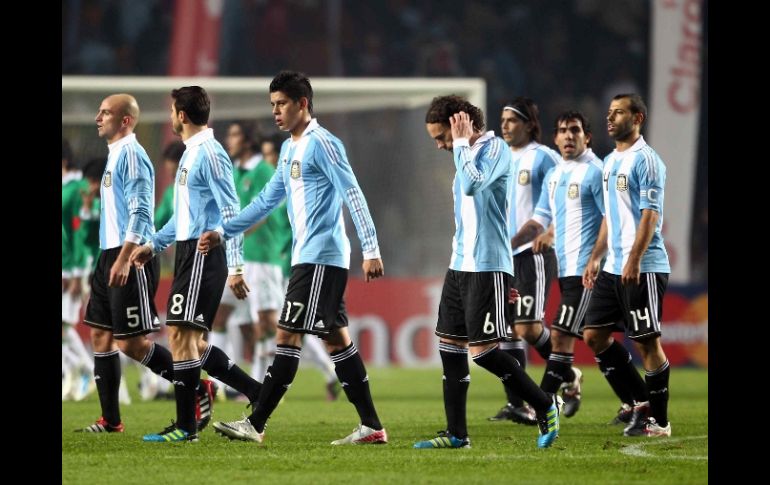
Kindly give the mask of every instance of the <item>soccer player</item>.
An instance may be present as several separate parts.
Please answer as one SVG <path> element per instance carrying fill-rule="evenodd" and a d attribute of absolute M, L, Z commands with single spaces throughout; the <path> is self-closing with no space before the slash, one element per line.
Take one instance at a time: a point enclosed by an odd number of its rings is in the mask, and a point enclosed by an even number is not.
<path fill-rule="evenodd" d="M 266 216 L 286 197 L 293 234 L 292 271 L 276 336 L 276 356 L 265 377 L 263 390 L 252 414 L 244 420 L 214 423 L 215 429 L 232 439 L 263 442 L 266 422 L 293 381 L 299 364 L 303 334 L 310 333 L 324 338 L 338 377 L 349 400 L 355 407 L 361 422 L 350 435 L 332 442 L 333 445 L 387 443 L 387 436 L 374 407 L 365 366 L 347 331 L 348 321 L 343 299 L 349 268 L 350 244 L 345 232 L 342 210 L 343 201 L 349 209 L 362 245 L 364 278 L 367 282 L 382 276 L 384 272 L 375 229 L 367 204 L 347 158 L 342 142 L 319 124 L 313 116 L 313 91 L 309 80 L 303 73 L 282 70 L 270 83 L 270 101 L 277 127 L 292 134 L 282 145 L 279 168 L 259 196 L 234 219 L 218 230 L 205 233 L 200 239 L 199 248 L 205 255 L 223 241 L 236 236 Z"/>
<path fill-rule="evenodd" d="M 545 311 L 545 300 L 552 282 L 556 275 L 556 259 L 552 244 L 551 230 L 534 240 L 513 248 L 513 287 L 517 289 L 520 295 L 514 306 L 514 324 L 511 330 L 512 337 L 501 343 L 501 348 L 514 357 L 522 366 L 526 368 L 526 355 L 523 338 L 547 361 L 551 352 L 550 330 L 543 323 Z M 544 145 L 540 144 L 541 128 L 538 109 L 533 100 L 525 97 L 518 97 L 503 106 L 501 117 L 501 133 L 512 153 L 513 177 L 510 194 L 510 238 L 532 217 L 539 196 L 544 176 L 558 162 L 558 154 Z M 524 424 L 535 424 L 533 410 L 506 387 L 507 402 L 491 420 L 507 419 Z M 575 376 L 570 375 L 571 382 Z"/>
<path fill-rule="evenodd" d="M 146 366 L 159 375 L 170 380 L 173 373 L 171 354 L 167 349 L 149 340 L 146 335 L 159 330 L 159 322 L 153 299 L 158 285 L 159 271 L 156 263 L 140 269 L 132 269 L 128 260 L 132 250 L 151 236 L 154 187 L 154 171 L 152 163 L 133 132 L 139 118 L 139 107 L 134 97 L 127 94 L 113 94 L 102 101 L 95 119 L 98 135 L 107 141 L 109 150 L 106 166 L 101 179 L 100 195 L 101 203 L 99 234 L 101 252 L 90 281 L 91 294 L 83 322 L 91 327 L 91 340 L 94 352 L 94 371 L 102 415 L 95 423 L 79 431 L 100 433 L 107 432 L 121 432 L 125 429 L 120 417 L 118 396 L 121 377 L 121 367 L 118 350 Z"/>
<path fill-rule="evenodd" d="M 535 384 L 514 357 L 498 348 L 498 343 L 504 339 L 509 322 L 508 301 L 513 271 L 509 229 L 507 218 L 512 171 L 511 154 L 504 142 L 491 131 L 483 132 L 484 124 L 482 111 L 461 97 L 451 95 L 434 98 L 426 114 L 425 122 L 428 134 L 436 142 L 437 148 L 452 152 L 456 171 L 453 187 L 456 232 L 453 238 L 450 264 L 446 274 L 440 302 L 436 333 L 440 337 L 439 350 L 443 367 L 443 395 L 448 428 L 437 437 L 415 443 L 414 448 L 470 448 L 466 419 L 466 401 L 470 378 L 467 355 L 469 351 L 474 362 L 500 378 L 504 386 L 522 397 L 534 407 L 540 432 L 536 445 L 542 448 L 550 447 L 559 432 L 558 397 L 548 395 Z"/>
<path fill-rule="evenodd" d="M 271 226 L 279 252 L 279 260 L 282 273 L 280 286 L 283 294 L 286 290 L 291 272 L 291 262 L 292 230 L 285 204 L 282 204 L 267 217 L 267 224 Z M 302 357 L 307 358 L 323 373 L 326 381 L 326 395 L 328 400 L 332 401 L 336 400 L 341 390 L 340 384 L 335 372 L 335 367 L 320 338 L 313 336 L 305 336 L 303 340 Z M 258 342 L 255 348 L 255 355 L 265 356 L 255 361 L 255 365 L 259 365 L 260 375 L 252 372 L 252 376 L 263 375 L 267 365 L 267 359 L 275 354 L 275 340 L 274 336 L 277 328 L 277 319 L 269 326 L 263 326 L 263 321 L 260 317 L 261 334 L 264 340 Z M 281 136 L 265 137 L 261 143 L 261 152 L 265 161 L 275 169 L 277 168 L 282 140 Z M 255 280 L 252 286 L 259 288 L 260 280 Z M 273 286 L 272 279 L 269 284 Z"/>
<path fill-rule="evenodd" d="M 554 128 L 554 142 L 558 147 L 562 157 L 561 163 L 550 169 L 543 180 L 539 198 L 532 218 L 524 223 L 512 239 L 512 247 L 519 247 L 534 239 L 553 223 L 555 236 L 554 245 L 558 261 L 561 302 L 559 309 L 552 322 L 551 342 L 553 347 L 541 383 L 541 387 L 545 392 L 556 393 L 562 387 L 564 402 L 564 416 L 571 417 L 577 412 L 581 401 L 580 372 L 575 368 L 573 383 L 567 377 L 574 358 L 575 337 L 582 338 L 585 313 L 592 290 L 583 288 L 582 276 L 598 234 L 604 210 L 602 187 L 602 161 L 590 150 L 591 130 L 589 122 L 583 114 L 577 111 L 566 111 L 557 116 Z"/>
<path fill-rule="evenodd" d="M 131 261 L 138 269 L 158 262 L 152 256 L 176 241 L 175 271 L 168 303 L 167 322 L 172 353 L 177 420 L 159 433 L 145 435 L 142 440 L 160 442 L 198 441 L 195 405 L 195 390 L 205 381 L 199 378 L 201 367 L 209 374 L 244 394 L 253 402 L 259 394 L 261 384 L 250 377 L 234 364 L 222 350 L 204 341 L 203 334 L 209 330 L 226 283 L 240 299 L 246 298 L 248 290 L 242 276 L 242 240 L 238 238 L 205 256 L 196 251 L 197 238 L 203 232 L 220 226 L 238 213 L 239 205 L 233 182 L 232 165 L 223 147 L 215 140 L 212 129 L 207 126 L 210 112 L 210 100 L 205 90 L 197 85 L 172 90 L 171 118 L 173 131 L 180 135 L 186 146 L 175 181 L 175 211 L 169 222 L 144 245 L 136 247 L 131 255 Z"/>
<path fill-rule="evenodd" d="M 647 107 L 638 94 L 619 94 L 612 98 L 607 115 L 608 134 L 615 140 L 616 148 L 604 160 L 603 174 L 605 214 L 596 243 L 583 275 L 584 286 L 594 289 L 587 309 L 584 338 L 608 379 L 624 380 L 629 386 L 636 402 L 630 422 L 624 429 L 625 436 L 671 436 L 671 426 L 667 414 L 669 375 L 669 363 L 660 343 L 662 302 L 667 285 L 670 266 L 662 235 L 666 167 L 660 157 L 645 141 L 641 133 L 642 126 L 647 119 Z M 625 322 L 625 331 L 641 355 L 646 375 L 642 383 L 626 349 L 611 336 L 616 320 Z M 600 263 L 606 253 L 607 258 L 600 272 Z"/>

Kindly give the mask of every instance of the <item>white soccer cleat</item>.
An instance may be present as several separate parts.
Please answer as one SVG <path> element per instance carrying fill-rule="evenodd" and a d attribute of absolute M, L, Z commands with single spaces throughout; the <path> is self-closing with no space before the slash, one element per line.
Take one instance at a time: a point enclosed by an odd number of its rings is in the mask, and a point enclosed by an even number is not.
<path fill-rule="evenodd" d="M 331 442 L 332 445 L 357 444 L 387 444 L 387 433 L 385 429 L 375 430 L 366 426 L 359 424 L 353 431 L 352 433 L 344 438 Z"/>
<path fill-rule="evenodd" d="M 119 388 L 119 403 L 122 405 L 131 405 L 132 401 L 126 384 L 125 377 L 121 377 Z"/>
<path fill-rule="evenodd" d="M 150 401 L 156 398 L 158 394 L 160 377 L 156 374 L 148 369 L 146 369 L 142 374 L 140 381 L 140 396 L 143 401 Z"/>
<path fill-rule="evenodd" d="M 262 443 L 264 438 L 264 430 L 262 433 L 258 433 L 251 423 L 245 416 L 242 420 L 227 422 L 214 422 L 213 427 L 218 433 L 231 439 L 236 439 L 246 441 L 252 441 Z"/>

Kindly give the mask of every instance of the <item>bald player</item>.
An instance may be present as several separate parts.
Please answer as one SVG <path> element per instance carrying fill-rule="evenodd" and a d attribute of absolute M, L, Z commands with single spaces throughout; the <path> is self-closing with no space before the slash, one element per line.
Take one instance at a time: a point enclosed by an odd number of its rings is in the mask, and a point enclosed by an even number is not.
<path fill-rule="evenodd" d="M 83 322 L 91 327 L 91 337 L 94 353 L 94 371 L 102 414 L 95 423 L 77 431 L 100 433 L 125 431 L 120 415 L 118 396 L 121 371 L 118 349 L 162 377 L 170 380 L 173 374 L 173 363 L 170 351 L 150 340 L 145 336 L 160 329 L 154 302 L 159 276 L 158 260 L 138 269 L 129 264 L 129 257 L 133 249 L 149 240 L 153 232 L 154 182 L 153 164 L 133 132 L 140 114 L 136 98 L 127 94 L 113 94 L 102 101 L 95 119 L 99 137 L 107 140 L 109 152 L 106 167 L 100 183 L 101 205 L 99 236 L 101 252 L 91 280 L 91 295 Z"/>

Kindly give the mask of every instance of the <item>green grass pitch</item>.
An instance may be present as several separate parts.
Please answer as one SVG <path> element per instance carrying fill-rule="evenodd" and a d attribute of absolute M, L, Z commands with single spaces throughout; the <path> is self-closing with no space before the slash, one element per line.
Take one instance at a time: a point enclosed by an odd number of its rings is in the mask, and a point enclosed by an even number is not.
<path fill-rule="evenodd" d="M 505 402 L 502 387 L 495 377 L 471 364 L 472 379 L 468 402 L 468 424 L 472 449 L 413 450 L 413 442 L 435 436 L 435 432 L 445 427 L 440 369 L 369 368 L 370 382 L 375 403 L 390 440 L 387 445 L 332 447 L 330 441 L 348 435 L 358 422 L 355 411 L 342 394 L 337 402 L 326 402 L 321 375 L 311 367 L 302 367 L 285 399 L 269 421 L 264 445 L 228 440 L 215 433 L 211 425 L 200 435 L 200 443 L 142 443 L 141 435 L 160 430 L 175 416 L 173 401 L 140 402 L 137 391 L 138 371 L 132 364 L 126 372 L 134 404 L 121 407 L 126 433 L 97 435 L 72 432 L 93 422 L 100 415 L 96 393 L 81 402 L 62 402 L 62 484 L 153 484 L 194 483 L 201 484 L 272 483 L 287 484 L 406 483 L 460 484 L 481 483 L 549 483 L 687 484 L 708 482 L 708 371 L 676 368 L 671 371 L 669 414 L 672 425 L 672 438 L 623 438 L 621 427 L 607 424 L 620 406 L 598 369 L 584 367 L 583 406 L 574 418 L 562 418 L 560 435 L 551 449 L 541 450 L 536 447 L 537 428 L 510 423 L 486 421 Z M 246 410 L 244 402 L 216 402 L 213 420 L 238 420 Z M 543 368 L 531 367 L 527 372 L 539 383 Z"/>

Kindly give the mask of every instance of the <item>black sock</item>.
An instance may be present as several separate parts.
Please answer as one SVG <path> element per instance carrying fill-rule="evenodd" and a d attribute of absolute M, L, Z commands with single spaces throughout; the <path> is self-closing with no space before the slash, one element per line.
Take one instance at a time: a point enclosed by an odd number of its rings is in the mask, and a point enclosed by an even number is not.
<path fill-rule="evenodd" d="M 670 369 L 668 359 L 660 368 L 655 370 L 646 372 L 645 378 L 649 394 L 650 412 L 659 426 L 664 427 L 668 424 L 667 409 L 669 394 L 668 385 L 669 381 Z"/>
<path fill-rule="evenodd" d="M 193 360 L 173 361 L 174 385 L 177 417 L 176 424 L 178 428 L 191 434 L 197 433 L 197 425 L 195 411 L 196 390 L 200 382 L 200 373 L 201 367 L 199 359 L 191 359 Z"/>
<path fill-rule="evenodd" d="M 574 374 L 571 370 L 571 366 L 574 359 L 574 353 L 553 352 L 548 359 L 546 369 L 542 379 L 540 387 L 546 392 L 554 394 L 557 393 L 562 383 L 574 381 Z"/>
<path fill-rule="evenodd" d="M 473 357 L 474 362 L 499 377 L 506 387 L 512 387 L 514 391 L 532 406 L 538 414 L 545 413 L 553 403 L 551 397 L 538 387 L 534 381 L 530 378 L 513 357 L 495 347 L 492 347 Z"/>
<path fill-rule="evenodd" d="M 521 339 L 516 338 L 500 342 L 500 349 L 515 358 L 522 369 L 526 368 L 527 359 L 526 354 L 525 342 Z M 511 390 L 507 386 L 503 386 L 509 403 L 515 407 L 521 407 L 524 403 L 523 399 Z"/>
<path fill-rule="evenodd" d="M 615 339 L 612 344 L 606 349 L 594 357 L 602 372 L 612 388 L 621 401 L 633 406 L 635 401 L 640 402 L 647 401 L 648 397 L 645 383 L 633 364 L 631 355 L 626 348 Z"/>
<path fill-rule="evenodd" d="M 260 391 L 257 405 L 248 419 L 259 433 L 264 431 L 266 422 L 292 383 L 297 371 L 301 352 L 299 347 L 284 345 L 277 345 L 274 361 L 268 368 Z"/>
<path fill-rule="evenodd" d="M 551 339 L 550 338 L 551 334 L 550 329 L 543 324 L 542 327 L 542 332 L 533 345 L 538 353 L 543 359 L 547 361 L 551 355 L 552 349 Z"/>
<path fill-rule="evenodd" d="M 164 347 L 154 342 L 153 342 L 146 356 L 142 359 L 141 364 L 151 369 L 154 373 L 167 380 L 173 383 L 173 360 L 171 352 Z"/>
<path fill-rule="evenodd" d="M 246 373 L 219 348 L 213 345 L 209 345 L 201 356 L 201 361 L 202 369 L 206 371 L 208 375 L 217 379 L 243 394 L 252 402 L 257 402 L 262 386 L 262 384 L 254 379 Z"/>
<path fill-rule="evenodd" d="M 340 351 L 333 352 L 330 356 L 335 365 L 335 371 L 348 399 L 355 407 L 362 424 L 376 430 L 383 429 L 372 400 L 368 378 L 364 364 L 354 344 L 352 342 L 348 347 Z"/>
<path fill-rule="evenodd" d="M 468 389 L 470 381 L 469 366 L 467 358 L 468 354 L 467 348 L 458 347 L 449 343 L 439 342 L 439 349 L 443 367 L 443 392 L 444 404 L 447 421 L 447 430 L 454 436 L 460 439 L 467 438 L 466 406 Z"/>
<path fill-rule="evenodd" d="M 117 426 L 121 421 L 119 405 L 119 388 L 121 376 L 121 368 L 118 350 L 104 352 L 94 352 L 94 376 L 96 383 L 102 412 L 102 416 L 111 426 Z"/>

